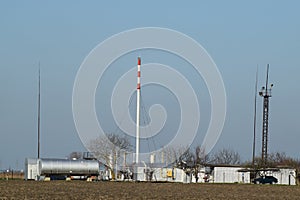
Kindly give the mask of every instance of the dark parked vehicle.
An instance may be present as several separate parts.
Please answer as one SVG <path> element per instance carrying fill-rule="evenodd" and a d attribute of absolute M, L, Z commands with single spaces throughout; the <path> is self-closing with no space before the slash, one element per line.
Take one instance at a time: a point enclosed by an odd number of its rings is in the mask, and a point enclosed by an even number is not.
<path fill-rule="evenodd" d="M 277 178 L 276 178 L 272 176 L 260 176 L 262 177 L 255 178 L 253 181 L 254 184 L 274 184 L 278 182 Z"/>

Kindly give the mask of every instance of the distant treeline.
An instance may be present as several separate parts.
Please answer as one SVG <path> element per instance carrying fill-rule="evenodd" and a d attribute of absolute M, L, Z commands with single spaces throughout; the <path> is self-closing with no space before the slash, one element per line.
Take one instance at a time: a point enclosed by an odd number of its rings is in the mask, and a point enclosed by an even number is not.
<path fill-rule="evenodd" d="M 4 171 L 0 172 L 0 180 L 17 180 L 24 179 L 24 173 L 19 171 L 15 171 L 11 170 L 12 171 Z"/>

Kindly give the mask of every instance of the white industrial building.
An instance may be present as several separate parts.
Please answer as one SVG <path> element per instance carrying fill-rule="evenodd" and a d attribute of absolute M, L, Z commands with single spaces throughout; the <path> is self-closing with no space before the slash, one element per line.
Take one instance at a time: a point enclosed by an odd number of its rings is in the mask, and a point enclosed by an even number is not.
<path fill-rule="evenodd" d="M 288 168 L 279 168 L 279 170 L 273 171 L 268 171 L 267 170 L 266 175 L 273 176 L 276 178 L 277 178 L 278 182 L 277 184 L 288 185 L 296 185 L 296 169 Z"/>
<path fill-rule="evenodd" d="M 135 176 L 132 180 L 142 181 L 165 182 L 195 183 L 247 183 L 251 183 L 250 175 L 250 171 L 240 166 L 224 166 L 218 165 L 200 168 L 197 176 L 198 180 L 196 182 L 196 177 L 187 173 L 182 169 L 171 167 L 165 167 L 161 164 L 151 164 L 148 166 L 144 165 L 135 166 Z M 95 160 L 77 160 L 55 159 L 48 159 L 26 158 L 25 161 L 25 168 L 24 175 L 25 180 L 40 180 L 40 176 L 59 175 L 74 176 L 78 175 L 83 176 L 101 175 L 99 162 Z M 275 170 L 271 170 L 263 172 L 268 176 L 273 176 L 279 180 L 277 184 L 288 185 L 296 185 L 296 169 L 288 168 L 278 168 Z M 105 173 L 110 172 L 106 170 Z M 124 179 L 124 175 L 123 177 L 120 179 Z"/>
<path fill-rule="evenodd" d="M 25 167 L 24 176 L 25 180 L 38 180 L 39 174 L 38 163 L 38 159 L 36 158 L 26 158 L 25 161 Z"/>
<path fill-rule="evenodd" d="M 198 174 L 198 179 L 197 183 L 233 183 L 250 184 L 251 182 L 250 173 L 251 172 L 240 166 L 213 166 L 209 167 L 205 167 L 201 168 Z M 137 168 L 137 180 L 140 181 L 169 182 L 192 183 L 196 183 L 196 179 L 194 175 L 188 175 L 184 170 L 176 168 L 167 168 L 159 167 L 149 168 L 141 166 Z M 265 175 L 273 176 L 279 180 L 277 184 L 288 185 L 296 185 L 296 169 L 281 168 L 276 171 L 267 171 Z M 151 170 L 153 172 L 151 177 L 150 174 Z"/>
<path fill-rule="evenodd" d="M 238 171 L 244 169 L 241 167 L 229 166 L 219 167 L 215 166 L 217 167 L 213 167 L 211 175 L 210 181 L 214 183 L 250 183 L 250 172 L 242 172 Z"/>
<path fill-rule="evenodd" d="M 190 176 L 185 173 L 184 170 L 177 168 L 156 167 L 146 167 L 139 166 L 136 170 L 137 174 L 136 174 L 138 182 L 139 181 L 145 181 L 164 182 L 172 182 L 189 183 L 191 179 Z"/>

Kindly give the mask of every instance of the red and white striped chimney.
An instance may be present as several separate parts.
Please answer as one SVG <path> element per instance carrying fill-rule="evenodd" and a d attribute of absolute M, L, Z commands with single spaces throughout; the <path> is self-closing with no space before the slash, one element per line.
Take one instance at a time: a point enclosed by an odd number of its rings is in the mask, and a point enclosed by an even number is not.
<path fill-rule="evenodd" d="M 141 59 L 142 58 L 138 57 L 138 65 L 137 80 L 137 90 L 140 90 L 140 79 L 141 73 L 140 69 L 141 63 Z"/>
<path fill-rule="evenodd" d="M 142 58 L 138 57 L 138 64 L 137 81 L 137 103 L 136 124 L 136 163 L 139 163 L 139 142 L 140 132 L 139 128 L 140 124 L 140 90 L 141 86 L 140 82 L 141 72 L 140 68 L 141 66 L 141 59 Z"/>

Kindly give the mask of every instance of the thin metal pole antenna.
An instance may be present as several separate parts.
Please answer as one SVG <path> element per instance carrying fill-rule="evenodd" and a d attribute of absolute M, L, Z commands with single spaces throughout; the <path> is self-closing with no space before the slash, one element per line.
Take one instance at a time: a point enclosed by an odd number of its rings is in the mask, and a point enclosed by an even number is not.
<path fill-rule="evenodd" d="M 258 80 L 258 66 L 257 64 L 256 74 L 255 91 L 254 108 L 254 116 L 253 133 L 253 147 L 252 162 L 252 166 L 254 169 L 255 161 L 255 153 L 256 145 L 255 147 L 256 143 L 256 126 L 257 110 L 257 96 Z"/>
<path fill-rule="evenodd" d="M 40 62 L 39 64 L 39 73 L 38 88 L 38 160 L 40 157 Z"/>
<path fill-rule="evenodd" d="M 136 117 L 136 161 L 134 162 L 139 163 L 139 144 L 140 128 L 140 96 L 140 78 L 141 74 L 140 71 L 141 63 L 141 59 L 142 58 L 138 57 L 138 64 L 137 81 L 137 105 L 136 112 L 137 110 Z"/>

